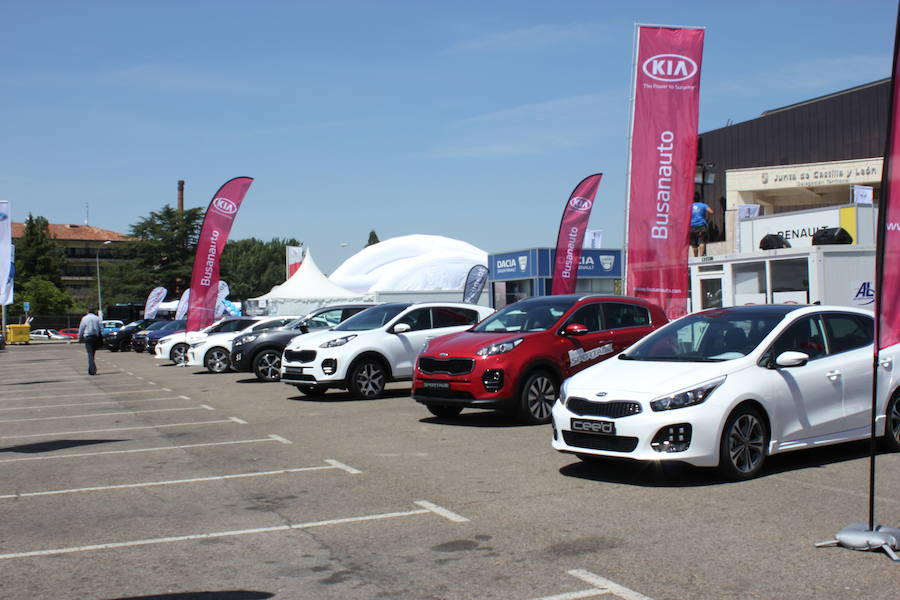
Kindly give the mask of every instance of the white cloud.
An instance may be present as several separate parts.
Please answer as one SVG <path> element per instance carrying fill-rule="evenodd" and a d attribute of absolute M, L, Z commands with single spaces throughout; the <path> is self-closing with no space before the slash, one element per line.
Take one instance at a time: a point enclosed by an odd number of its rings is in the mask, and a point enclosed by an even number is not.
<path fill-rule="evenodd" d="M 574 41 L 592 40 L 598 38 L 598 30 L 600 26 L 592 24 L 577 24 L 575 25 L 541 25 L 508 31 L 489 33 L 480 37 L 459 41 L 451 45 L 447 51 L 453 53 L 518 50 L 539 48 Z"/>
<path fill-rule="evenodd" d="M 624 139 L 627 116 L 627 102 L 621 93 L 603 93 L 578 95 L 512 107 L 458 120 L 448 126 L 443 141 L 425 154 L 430 157 L 461 158 L 528 156 L 541 155 L 561 150 L 587 146 L 601 139 Z"/>

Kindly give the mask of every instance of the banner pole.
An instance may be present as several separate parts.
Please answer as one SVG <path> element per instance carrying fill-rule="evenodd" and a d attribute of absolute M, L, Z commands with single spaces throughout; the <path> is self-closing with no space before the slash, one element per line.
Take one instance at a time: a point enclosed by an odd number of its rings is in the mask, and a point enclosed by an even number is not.
<path fill-rule="evenodd" d="M 623 229 L 622 274 L 622 295 L 628 295 L 628 258 L 629 212 L 631 196 L 631 185 L 633 129 L 634 125 L 636 85 L 637 79 L 638 43 L 640 32 L 640 24 L 634 23 L 635 31 L 633 41 L 632 72 L 632 80 L 629 109 L 626 156 L 626 175 L 625 180 L 626 186 L 625 205 Z"/>

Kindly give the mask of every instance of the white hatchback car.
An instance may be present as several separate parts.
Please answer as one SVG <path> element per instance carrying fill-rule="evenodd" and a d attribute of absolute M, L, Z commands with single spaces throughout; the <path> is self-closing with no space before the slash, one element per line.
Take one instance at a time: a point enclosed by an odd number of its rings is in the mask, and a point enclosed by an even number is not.
<path fill-rule="evenodd" d="M 234 338 L 241 334 L 266 330 L 280 327 L 297 319 L 295 315 L 281 317 L 255 317 L 242 328 L 237 330 L 208 332 L 206 336 L 191 343 L 185 358 L 185 363 L 189 366 L 202 366 L 212 373 L 222 373 L 230 369 L 230 355 Z"/>
<path fill-rule="evenodd" d="M 229 317 L 218 321 L 200 331 L 182 332 L 163 337 L 158 342 L 154 350 L 154 358 L 162 360 L 170 360 L 178 365 L 184 365 L 190 345 L 204 338 L 209 334 L 221 332 L 234 332 L 242 330 L 257 321 L 259 317 Z"/>
<path fill-rule="evenodd" d="M 303 394 L 320 394 L 333 387 L 347 389 L 357 398 L 378 398 L 389 381 L 411 380 L 416 357 L 430 339 L 467 329 L 494 312 L 490 307 L 459 303 L 424 302 L 420 303 L 386 303 L 364 310 L 329 330 L 313 332 L 294 338 L 285 348 L 281 363 L 281 382 L 296 386 Z"/>
<path fill-rule="evenodd" d="M 588 460 L 599 456 L 654 461 L 682 461 L 701 467 L 718 467 L 727 478 L 744 479 L 758 475 L 767 455 L 869 437 L 872 399 L 874 321 L 870 311 L 838 306 L 758 305 L 708 310 L 683 317 L 648 335 L 616 358 L 593 366 L 565 381 L 553 410 L 553 448 Z M 876 431 L 890 450 L 900 450 L 900 414 L 898 378 L 892 371 L 900 345 L 881 351 L 877 371 L 878 383 Z"/>

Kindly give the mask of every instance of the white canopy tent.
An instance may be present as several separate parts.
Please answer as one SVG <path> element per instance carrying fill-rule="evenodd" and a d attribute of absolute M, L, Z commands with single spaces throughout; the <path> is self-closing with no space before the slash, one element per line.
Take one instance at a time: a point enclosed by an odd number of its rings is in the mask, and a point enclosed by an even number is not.
<path fill-rule="evenodd" d="M 442 236 L 417 234 L 391 238 L 365 248 L 345 261 L 330 277 L 332 282 L 359 293 L 370 292 L 425 291 L 448 290 L 462 291 L 468 271 L 476 264 L 487 265 L 487 253 L 468 243 Z"/>
<path fill-rule="evenodd" d="M 248 300 L 244 303 L 246 312 L 254 314 L 281 315 L 303 315 L 316 308 L 334 304 L 364 302 L 374 302 L 374 295 L 367 293 L 360 293 L 348 290 L 330 281 L 319 269 L 313 259 L 308 249 L 301 265 L 293 275 L 282 284 L 274 286 L 267 294 Z"/>

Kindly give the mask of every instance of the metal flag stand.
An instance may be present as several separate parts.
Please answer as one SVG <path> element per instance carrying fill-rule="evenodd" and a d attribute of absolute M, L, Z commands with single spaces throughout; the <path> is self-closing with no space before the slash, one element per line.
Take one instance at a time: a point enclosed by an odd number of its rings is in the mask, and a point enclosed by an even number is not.
<path fill-rule="evenodd" d="M 900 108 L 897 96 L 898 63 L 900 22 L 900 6 L 898 6 L 898 18 L 895 33 L 894 55 L 890 96 L 891 100 L 882 178 L 882 191 L 878 213 L 878 232 L 875 275 L 876 283 L 874 325 L 871 418 L 870 443 L 869 522 L 865 523 L 854 523 L 843 528 L 835 535 L 835 539 L 815 544 L 816 547 L 840 546 L 849 549 L 862 551 L 883 550 L 894 563 L 900 563 L 900 558 L 895 551 L 900 549 L 900 529 L 875 524 L 875 461 L 877 448 L 876 427 L 878 376 L 878 367 L 892 368 L 891 359 L 879 361 L 879 352 L 882 348 L 882 329 L 889 329 L 887 344 L 892 345 L 898 343 L 897 320 L 892 314 L 891 319 L 884 319 L 882 314 L 886 247 L 890 246 L 892 261 L 898 252 L 896 232 L 889 238 L 886 226 L 889 217 L 892 222 L 898 218 L 891 204 L 893 193 L 892 184 L 899 180 L 900 164 L 894 165 L 894 154 L 900 151 L 900 131 L 894 131 L 898 125 L 897 112 Z M 890 436 L 896 435 L 892 426 L 894 408 L 889 396 L 885 413 L 885 435 Z M 896 310 L 893 296 L 896 292 L 892 289 L 888 303 L 892 311 Z M 892 276 L 896 278 L 896 270 L 892 268 Z M 895 281 L 891 281 L 892 287 L 897 285 Z"/>

